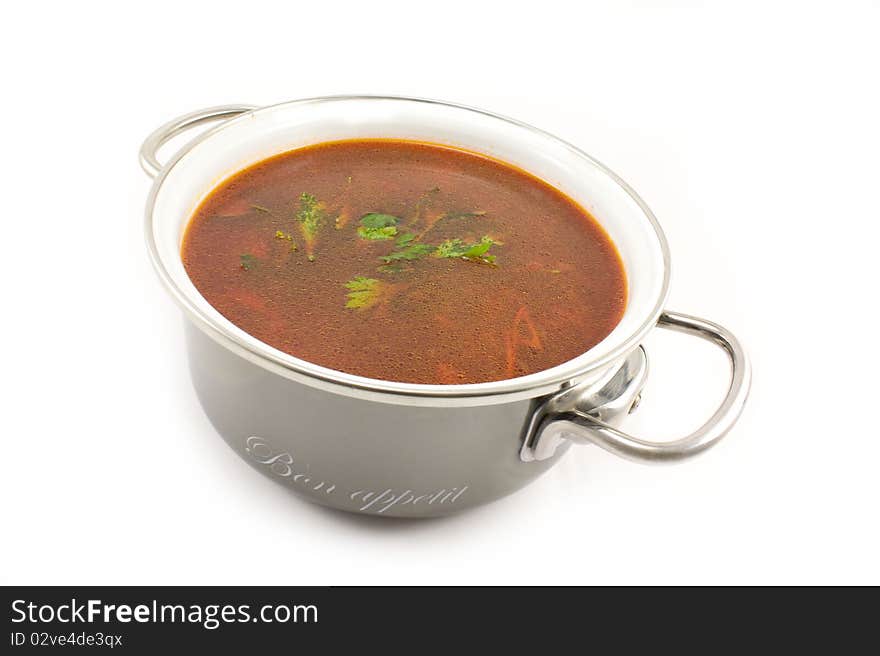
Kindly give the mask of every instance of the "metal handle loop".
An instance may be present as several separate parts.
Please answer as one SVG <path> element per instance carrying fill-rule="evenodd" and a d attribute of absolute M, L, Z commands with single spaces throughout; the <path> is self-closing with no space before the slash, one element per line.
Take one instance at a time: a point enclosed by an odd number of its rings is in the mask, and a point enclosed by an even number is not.
<path fill-rule="evenodd" d="M 708 421 L 690 435 L 672 442 L 656 442 L 644 440 L 626 433 L 584 412 L 568 412 L 560 416 L 547 418 L 538 433 L 538 440 L 548 439 L 552 442 L 561 438 L 581 443 L 592 443 L 620 456 L 636 461 L 656 463 L 681 461 L 701 453 L 715 445 L 734 425 L 741 412 L 749 391 L 751 376 L 749 361 L 741 345 L 734 335 L 720 325 L 691 316 L 665 311 L 657 322 L 659 326 L 693 335 L 708 340 L 722 348 L 730 359 L 732 372 L 730 385 L 724 400 Z"/>
<path fill-rule="evenodd" d="M 157 158 L 157 151 L 167 142 L 188 129 L 207 122 L 226 119 L 257 109 L 254 105 L 227 105 L 198 110 L 176 118 L 162 125 L 149 135 L 142 144 L 140 151 L 140 164 L 143 169 L 151 178 L 155 178 L 163 167 Z"/>

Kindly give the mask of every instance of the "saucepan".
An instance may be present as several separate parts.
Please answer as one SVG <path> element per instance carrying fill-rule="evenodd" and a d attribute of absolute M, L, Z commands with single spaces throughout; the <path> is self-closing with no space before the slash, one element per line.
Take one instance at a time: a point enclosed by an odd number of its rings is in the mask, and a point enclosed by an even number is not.
<path fill-rule="evenodd" d="M 183 311 L 190 372 L 201 405 L 221 437 L 253 467 L 311 501 L 350 512 L 397 517 L 425 517 L 443 515 L 492 501 L 523 487 L 554 465 L 572 444 L 591 444 L 638 462 L 673 462 L 687 459 L 714 446 L 734 425 L 746 400 L 750 381 L 749 360 L 731 332 L 713 322 L 665 310 L 670 274 L 669 248 L 657 220 L 636 193 L 613 172 L 574 146 L 531 126 L 480 110 L 443 102 L 401 97 L 344 96 L 300 100 L 264 107 L 231 105 L 195 111 L 164 124 L 147 138 L 140 152 L 143 169 L 155 179 L 146 206 L 145 236 L 149 255 L 162 283 Z M 575 358 L 551 369 L 513 379 L 475 384 L 422 385 L 365 378 L 321 367 L 272 348 L 230 323 L 201 296 L 185 272 L 179 252 L 184 228 L 198 203 L 223 179 L 269 156 L 316 143 L 355 138 L 396 138 L 451 145 L 486 154 L 524 169 L 555 186 L 586 208 L 604 227 L 621 253 L 628 280 L 628 303 L 620 323 L 602 342 Z M 664 442 L 649 441 L 624 432 L 619 425 L 638 403 L 647 375 L 647 358 L 641 342 L 656 327 L 678 330 L 714 343 L 729 356 L 732 371 L 726 397 L 704 425 L 688 436 Z M 185 145 L 163 166 L 156 153 L 167 141 L 193 127 L 208 122 L 218 123 Z"/>

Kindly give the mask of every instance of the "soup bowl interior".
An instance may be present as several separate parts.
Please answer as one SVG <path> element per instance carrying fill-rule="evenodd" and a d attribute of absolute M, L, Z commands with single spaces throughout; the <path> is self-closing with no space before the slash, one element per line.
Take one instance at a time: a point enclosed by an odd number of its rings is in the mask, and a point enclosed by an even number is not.
<path fill-rule="evenodd" d="M 151 257 L 161 278 L 192 321 L 226 347 L 256 363 L 289 378 L 335 391 L 395 403 L 471 405 L 534 397 L 553 391 L 564 383 L 583 380 L 615 363 L 632 350 L 655 324 L 664 304 L 669 282 L 668 250 L 662 231 L 644 202 L 611 171 L 570 144 L 525 124 L 474 109 L 427 100 L 377 97 L 332 97 L 291 102 L 258 109 L 225 122 L 199 136 L 173 158 L 156 179 L 147 207 L 146 235 Z M 467 385 L 421 385 L 369 379 L 324 368 L 272 348 L 229 322 L 203 298 L 188 277 L 179 254 L 186 225 L 197 206 L 223 179 L 269 156 L 321 142 L 370 138 L 406 139 L 456 147 L 484 154 L 524 169 L 564 192 L 589 212 L 607 232 L 620 253 L 627 276 L 628 301 L 621 321 L 600 343 L 574 359 L 550 369 L 514 379 Z"/>

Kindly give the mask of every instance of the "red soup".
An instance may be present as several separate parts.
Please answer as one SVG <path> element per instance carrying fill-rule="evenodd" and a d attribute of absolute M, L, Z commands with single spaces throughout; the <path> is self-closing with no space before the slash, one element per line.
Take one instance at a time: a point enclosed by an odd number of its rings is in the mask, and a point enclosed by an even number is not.
<path fill-rule="evenodd" d="M 554 188 L 523 171 L 484 156 L 447 147 L 397 140 L 359 140 L 329 143 L 288 152 L 257 163 L 221 183 L 196 210 L 183 237 L 182 258 L 189 277 L 205 299 L 234 324 L 267 344 L 297 357 L 328 368 L 377 379 L 426 384 L 478 383 L 522 376 L 553 367 L 582 354 L 607 336 L 621 319 L 626 301 L 626 277 L 619 255 L 606 233 L 583 208 Z"/>

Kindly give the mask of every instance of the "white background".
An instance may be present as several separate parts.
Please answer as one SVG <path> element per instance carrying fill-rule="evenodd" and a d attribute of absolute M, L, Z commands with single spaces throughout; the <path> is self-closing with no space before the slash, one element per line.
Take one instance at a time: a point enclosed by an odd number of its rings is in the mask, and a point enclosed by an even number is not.
<path fill-rule="evenodd" d="M 880 158 L 880 10 L 871 2 L 782 3 L 617 3 L 574 10 L 583 3 L 251 2 L 243 3 L 18 3 L 4 11 L 0 52 L 3 61 L 2 148 L 2 455 L 0 459 L 0 583 L 180 584 L 545 583 L 880 583 L 878 515 L 880 448 L 876 329 Z M 753 393 L 740 423 L 719 447 L 695 462 L 659 469 L 632 464 L 595 448 L 577 448 L 543 478 L 510 498 L 459 516 L 424 522 L 377 521 L 321 510 L 255 473 L 218 439 L 196 402 L 186 371 L 180 316 L 151 271 L 142 242 L 142 210 L 150 182 L 136 165 L 140 141 L 161 122 L 199 107 L 236 102 L 266 104 L 301 97 L 358 92 L 434 97 L 474 105 L 525 120 L 581 146 L 629 181 L 652 207 L 668 234 L 674 265 L 670 308 L 717 320 L 738 333 L 752 355 Z M 663 333 L 649 338 L 652 373 L 642 406 L 625 427 L 645 437 L 671 437 L 698 426 L 722 396 L 727 373 L 722 355 L 690 338 Z"/>

